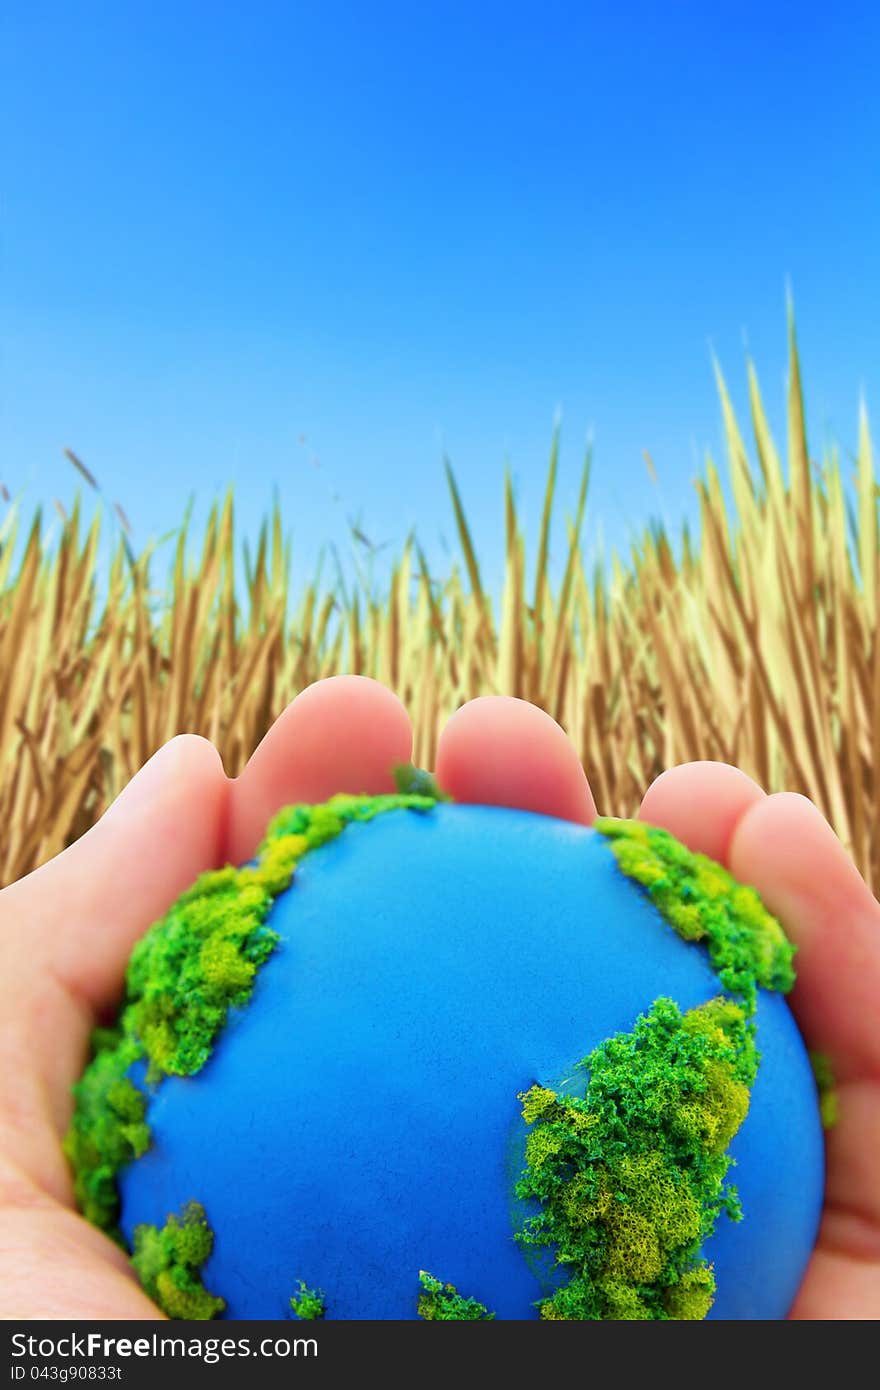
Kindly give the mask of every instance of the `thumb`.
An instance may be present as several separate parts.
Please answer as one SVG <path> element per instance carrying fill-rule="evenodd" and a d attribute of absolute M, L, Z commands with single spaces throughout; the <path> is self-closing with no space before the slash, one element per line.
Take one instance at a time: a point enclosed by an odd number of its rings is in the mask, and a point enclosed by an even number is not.
<path fill-rule="evenodd" d="M 80 1006 L 84 1029 L 117 998 L 132 945 L 199 873 L 221 863 L 229 783 L 214 745 L 199 736 L 181 735 L 168 742 L 150 759 L 91 830 L 53 860 L 0 892 L 0 957 L 7 966 L 3 978 L 27 987 L 27 979 L 54 978 Z"/>

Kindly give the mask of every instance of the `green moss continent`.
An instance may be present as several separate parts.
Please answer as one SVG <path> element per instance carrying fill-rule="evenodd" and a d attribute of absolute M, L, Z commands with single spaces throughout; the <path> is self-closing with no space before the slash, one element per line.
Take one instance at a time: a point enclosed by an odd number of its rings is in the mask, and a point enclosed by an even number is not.
<path fill-rule="evenodd" d="M 687 942 L 705 942 L 711 964 L 727 994 L 683 1015 L 672 999 L 659 998 L 629 1033 L 606 1040 L 578 1065 L 590 1074 L 583 1100 L 535 1084 L 521 1096 L 524 1120 L 532 1128 L 526 1143 L 526 1168 L 516 1190 L 519 1197 L 541 1201 L 540 1213 L 526 1219 L 516 1237 L 524 1246 L 554 1246 L 557 1262 L 571 1267 L 571 1280 L 538 1306 L 547 1319 L 702 1319 L 712 1305 L 715 1287 L 713 1271 L 698 1254 L 722 1210 L 737 1221 L 742 1216 L 735 1189 L 723 1183 L 730 1161 L 725 1150 L 746 1116 L 759 1060 L 753 1019 L 759 987 L 787 992 L 794 983 L 793 947 L 754 889 L 738 883 L 720 864 L 685 847 L 668 832 L 640 821 L 601 817 L 593 828 L 607 838 L 621 871 L 641 886 L 672 928 Z"/>
<path fill-rule="evenodd" d="M 186 1320 L 211 1320 L 226 1307 L 224 1299 L 209 1293 L 198 1272 L 210 1255 L 213 1245 L 213 1236 L 200 1203 L 192 1202 L 184 1210 L 180 1218 L 171 1214 L 162 1230 L 148 1223 L 135 1227 L 132 1263 L 146 1292 L 170 1318 Z"/>
<path fill-rule="evenodd" d="M 583 1100 L 535 1085 L 521 1097 L 524 1117 L 531 1129 L 526 1142 L 526 1170 L 515 1191 L 521 1199 L 538 1198 L 541 1210 L 526 1220 L 516 1238 L 525 1246 L 554 1246 L 557 1262 L 571 1268 L 570 1281 L 540 1305 L 541 1316 L 550 1319 L 656 1319 L 705 1317 L 716 1287 L 710 1268 L 697 1257 L 723 1209 L 736 1220 L 740 1215 L 735 1189 L 723 1186 L 730 1160 L 725 1150 L 746 1115 L 758 1058 L 744 1010 L 734 1001 L 721 997 L 683 1014 L 672 1000 L 660 997 L 629 1033 L 606 1040 L 577 1066 L 590 1074 Z"/>
<path fill-rule="evenodd" d="M 297 1319 L 302 1320 L 315 1320 L 325 1318 L 326 1304 L 325 1297 L 322 1291 L 309 1289 L 304 1282 L 300 1281 L 298 1294 L 291 1297 L 290 1306 Z"/>
<path fill-rule="evenodd" d="M 419 1296 L 417 1309 L 419 1317 L 425 1320 L 495 1320 L 495 1314 L 488 1311 L 484 1305 L 474 1298 L 464 1297 L 458 1293 L 454 1285 L 443 1282 L 422 1269 L 419 1276 L 422 1291 Z"/>
<path fill-rule="evenodd" d="M 338 836 L 351 821 L 366 821 L 392 809 L 430 810 L 436 803 L 433 797 L 415 794 L 360 796 L 341 794 L 318 806 L 294 805 L 279 812 L 269 826 L 253 865 L 205 872 L 134 947 L 127 973 L 125 1000 L 116 1026 L 93 1034 L 93 1058 L 74 1090 L 76 1109 L 63 1147 L 73 1168 L 76 1201 L 87 1218 L 119 1240 L 117 1174 L 124 1165 L 142 1154 L 149 1145 L 145 1095 L 128 1079 L 129 1068 L 141 1059 L 147 1063 L 147 1085 L 154 1088 L 167 1075 L 189 1076 L 199 1071 L 208 1059 L 231 1008 L 243 1006 L 251 995 L 257 971 L 274 949 L 279 937 L 265 922 L 274 899 L 292 882 L 297 864 L 310 851 Z"/>

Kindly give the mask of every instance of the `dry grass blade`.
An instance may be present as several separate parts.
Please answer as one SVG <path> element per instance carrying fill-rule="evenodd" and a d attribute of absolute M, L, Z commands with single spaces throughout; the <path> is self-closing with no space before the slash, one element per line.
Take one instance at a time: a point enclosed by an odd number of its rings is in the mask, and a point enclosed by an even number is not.
<path fill-rule="evenodd" d="M 858 556 L 864 603 L 865 626 L 869 634 L 875 632 L 877 624 L 877 589 L 878 547 L 877 493 L 866 406 L 862 401 L 860 408 L 858 455 L 857 459 L 859 508 Z"/>
<path fill-rule="evenodd" d="M 491 631 L 491 610 L 488 598 L 483 590 L 476 553 L 452 469 L 448 459 L 445 462 L 445 469 L 457 526 L 473 594 L 482 613 L 485 617 L 487 629 Z"/>
<path fill-rule="evenodd" d="M 540 531 L 533 605 L 534 609 L 535 639 L 540 651 L 544 623 L 544 603 L 547 592 L 547 575 L 549 560 L 549 545 L 558 463 L 560 429 L 558 421 L 554 430 Z"/>
<path fill-rule="evenodd" d="M 789 327 L 790 369 L 788 411 L 790 488 L 799 536 L 799 548 L 797 572 L 800 577 L 800 593 L 804 606 L 804 615 L 810 622 L 814 619 L 813 588 L 815 577 L 815 541 L 813 527 L 813 485 L 808 452 L 801 380 L 795 333 L 794 310 L 789 301 Z"/>
<path fill-rule="evenodd" d="M 99 492 L 100 490 L 97 480 L 91 472 L 72 450 L 65 448 L 63 452 L 68 459 L 93 490 Z"/>

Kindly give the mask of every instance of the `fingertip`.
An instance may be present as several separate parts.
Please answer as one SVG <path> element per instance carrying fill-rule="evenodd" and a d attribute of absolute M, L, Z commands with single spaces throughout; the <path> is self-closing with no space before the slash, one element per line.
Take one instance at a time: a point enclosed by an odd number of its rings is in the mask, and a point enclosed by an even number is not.
<path fill-rule="evenodd" d="M 296 802 L 322 802 L 335 793 L 378 794 L 395 790 L 393 767 L 411 760 L 413 737 L 409 715 L 397 695 L 377 680 L 361 675 L 338 675 L 321 680 L 303 689 L 278 717 L 232 786 L 227 851 L 232 862 L 241 862 L 254 852 L 272 815 L 284 805 Z"/>
<path fill-rule="evenodd" d="M 12 887 L 10 902 L 26 904 L 31 937 L 46 964 L 76 997 L 101 1010 L 115 997 L 133 943 L 203 871 L 220 865 L 229 785 L 215 746 L 198 735 L 184 734 L 167 741 L 144 765 L 94 826 L 72 845 Z"/>
<path fill-rule="evenodd" d="M 836 833 L 819 808 L 801 793 L 787 791 L 774 793 L 750 808 L 735 827 L 729 850 L 731 872 L 738 877 L 746 877 L 765 898 L 773 912 L 777 906 L 794 917 L 793 928 L 802 935 L 824 925 L 832 914 L 866 909 L 876 902 Z"/>
<path fill-rule="evenodd" d="M 722 864 L 727 862 L 731 838 L 738 823 L 749 808 L 766 798 L 766 792 L 750 777 L 734 765 L 708 760 L 698 760 L 667 769 L 658 776 L 645 794 L 638 813 L 640 819 L 667 830 L 694 852 L 702 853 Z"/>
<path fill-rule="evenodd" d="M 158 794 L 174 795 L 181 785 L 209 787 L 214 792 L 226 778 L 221 754 L 209 739 L 194 733 L 183 733 L 175 736 L 160 747 L 147 761 L 116 797 L 94 829 L 103 822 L 138 814 Z"/>
<path fill-rule="evenodd" d="M 439 739 L 436 774 L 440 786 L 456 800 L 474 804 L 507 805 L 588 825 L 595 819 L 596 806 L 576 750 L 562 727 L 545 711 L 527 701 L 508 696 L 482 696 L 468 702 L 451 715 Z"/>
<path fill-rule="evenodd" d="M 403 703 L 394 691 L 378 679 L 360 674 L 339 674 L 318 679 L 302 689 L 287 708 L 312 708 L 318 703 L 329 712 L 338 713 L 341 707 L 354 700 L 363 708 L 375 707 L 382 710 L 384 715 L 388 718 L 388 711 L 395 710 L 399 721 L 409 728 L 409 716 Z"/>

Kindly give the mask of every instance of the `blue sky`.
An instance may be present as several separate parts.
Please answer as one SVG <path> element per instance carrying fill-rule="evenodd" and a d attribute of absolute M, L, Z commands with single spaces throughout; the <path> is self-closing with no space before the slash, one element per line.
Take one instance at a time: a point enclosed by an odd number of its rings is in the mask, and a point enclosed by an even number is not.
<path fill-rule="evenodd" d="M 441 460 L 450 456 L 489 580 L 497 582 L 503 548 L 502 472 L 509 461 L 532 543 L 536 535 L 553 421 L 562 412 L 560 507 L 573 510 L 588 430 L 595 448 L 585 539 L 620 547 L 654 515 L 677 534 L 683 516 L 696 517 L 695 477 L 707 449 L 724 462 L 709 344 L 714 346 L 747 425 L 745 342 L 754 357 L 775 433 L 782 437 L 787 360 L 785 287 L 794 294 L 813 456 L 832 440 L 854 453 L 860 390 L 874 419 L 880 409 L 877 310 L 880 299 L 880 102 L 876 88 L 880 11 L 868 3 L 805 10 L 792 4 L 386 4 L 46 3 L 6 0 L 0 65 L 0 116 L 4 143 L 0 479 L 27 511 L 56 497 L 69 506 L 79 480 L 61 450 L 71 446 L 132 518 L 137 546 L 177 525 L 193 492 L 197 517 L 232 482 L 242 531 L 252 536 L 277 487 L 294 548 L 294 583 L 310 574 L 323 541 L 349 550 L 348 519 L 394 551 L 414 524 L 439 569 L 455 534 Z M 648 449 L 660 479 L 652 485 L 641 451 Z"/>

